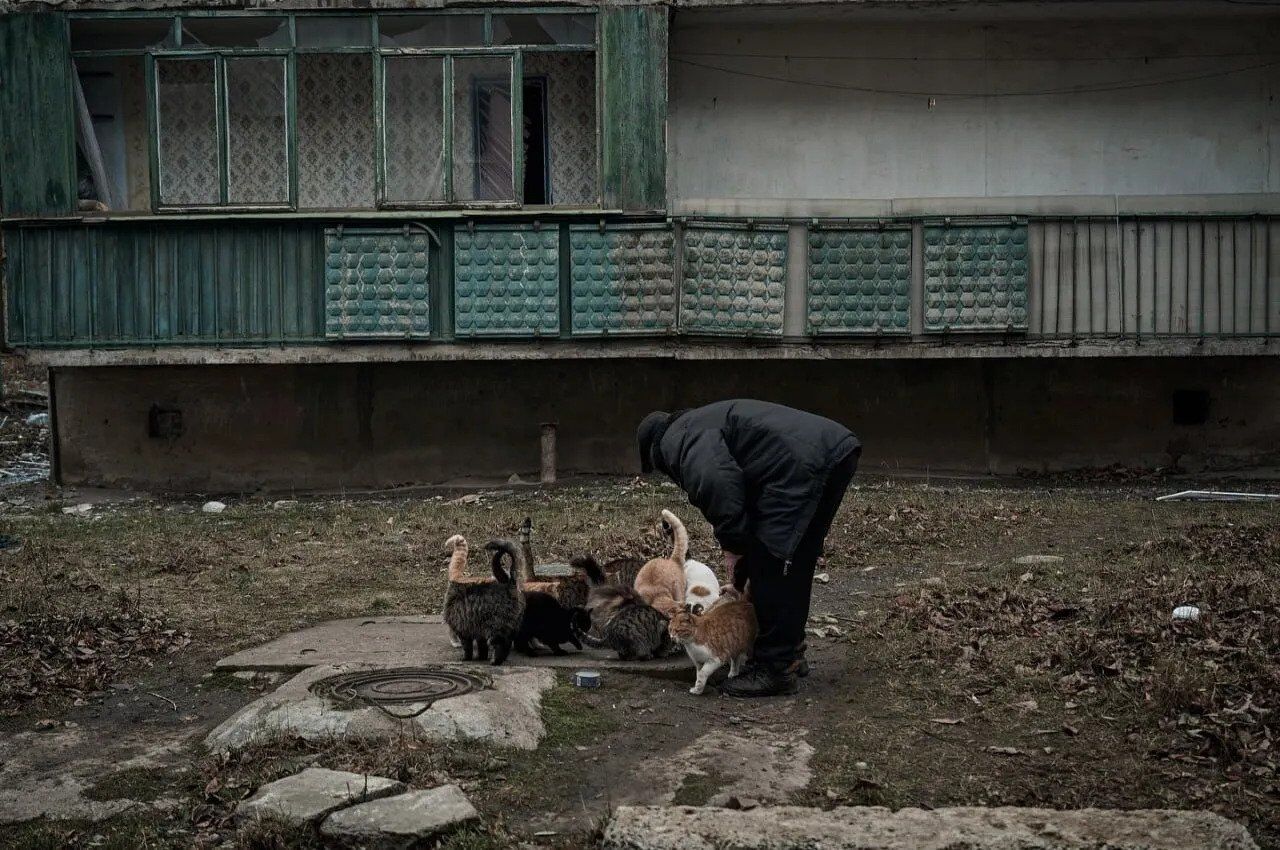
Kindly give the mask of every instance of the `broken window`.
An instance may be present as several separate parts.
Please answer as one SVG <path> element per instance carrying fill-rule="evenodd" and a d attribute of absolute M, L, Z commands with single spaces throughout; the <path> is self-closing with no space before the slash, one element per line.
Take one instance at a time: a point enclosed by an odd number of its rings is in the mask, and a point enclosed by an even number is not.
<path fill-rule="evenodd" d="M 205 13 L 106 18 L 78 12 L 70 20 L 81 117 L 79 132 L 83 198 L 106 209 L 359 209 L 458 204 L 596 206 L 599 202 L 596 132 L 595 15 L 586 13 L 465 12 L 223 14 Z"/>

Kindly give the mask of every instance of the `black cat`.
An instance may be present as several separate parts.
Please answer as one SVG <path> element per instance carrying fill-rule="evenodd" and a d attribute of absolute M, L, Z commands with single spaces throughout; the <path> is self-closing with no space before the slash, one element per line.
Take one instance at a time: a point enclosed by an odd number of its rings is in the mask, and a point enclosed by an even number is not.
<path fill-rule="evenodd" d="M 561 644 L 568 643 L 581 651 L 582 645 L 575 633 L 575 627 L 584 631 L 590 626 L 590 617 L 583 608 L 567 608 L 550 594 L 538 591 L 525 592 L 525 609 L 520 629 L 515 638 L 515 648 L 524 655 L 535 655 L 536 651 L 530 642 L 535 640 L 552 651 L 556 655 L 567 655 L 566 651 L 561 648 Z"/>

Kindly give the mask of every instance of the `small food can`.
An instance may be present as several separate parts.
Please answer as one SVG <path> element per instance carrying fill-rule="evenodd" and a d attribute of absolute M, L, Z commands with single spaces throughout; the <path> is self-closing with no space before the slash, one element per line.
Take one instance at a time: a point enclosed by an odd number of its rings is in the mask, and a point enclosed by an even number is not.
<path fill-rule="evenodd" d="M 601 684 L 601 676 L 598 671 L 586 670 L 582 670 L 574 673 L 573 679 L 576 687 L 583 688 L 599 688 Z"/>

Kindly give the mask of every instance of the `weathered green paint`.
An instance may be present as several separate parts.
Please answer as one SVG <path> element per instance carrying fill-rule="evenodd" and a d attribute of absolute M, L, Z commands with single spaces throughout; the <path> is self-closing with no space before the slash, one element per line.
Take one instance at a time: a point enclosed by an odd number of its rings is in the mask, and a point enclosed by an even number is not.
<path fill-rule="evenodd" d="M 782 334 L 788 257 L 788 234 L 785 226 L 742 227 L 702 225 L 686 227 L 683 236 L 683 276 L 679 316 L 680 330 L 685 333 L 778 336 Z"/>
<path fill-rule="evenodd" d="M 666 6 L 621 6 L 601 8 L 599 16 L 600 44 L 598 66 L 602 84 L 601 124 L 601 151 L 604 204 L 608 207 L 629 210 L 663 210 L 666 205 L 666 152 L 668 13 Z"/>
<path fill-rule="evenodd" d="M 75 129 L 68 39 L 64 15 L 49 13 L 25 13 L 0 16 L 0 210 L 8 216 L 65 214 L 74 210 L 76 199 Z"/>
<path fill-rule="evenodd" d="M 575 336 L 669 334 L 675 331 L 677 302 L 673 232 L 668 224 L 571 225 L 567 228 L 570 234 L 571 326 Z"/>
<path fill-rule="evenodd" d="M 68 347 L 197 343 L 314 342 L 323 337 L 324 256 L 323 227 L 305 223 L 195 224 L 130 224 L 122 225 L 35 227 L 8 228 L 4 233 L 7 252 L 7 338 L 11 345 L 35 347 Z"/>
<path fill-rule="evenodd" d="M 429 338 L 431 333 L 430 236 L 422 230 L 399 230 L 368 228 L 332 228 L 326 231 L 325 309 L 326 317 L 325 334 L 331 338 Z"/>
<path fill-rule="evenodd" d="M 559 227 L 526 225 L 455 227 L 454 235 L 455 337 L 496 337 L 552 336 L 560 334 L 560 269 L 559 254 L 560 232 Z"/>

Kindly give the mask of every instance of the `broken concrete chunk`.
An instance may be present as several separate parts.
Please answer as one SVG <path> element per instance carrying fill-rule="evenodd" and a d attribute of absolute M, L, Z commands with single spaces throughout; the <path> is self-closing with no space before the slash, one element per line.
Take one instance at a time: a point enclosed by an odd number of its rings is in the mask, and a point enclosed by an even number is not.
<path fill-rule="evenodd" d="M 458 786 L 450 784 L 427 790 L 410 792 L 361 804 L 338 811 L 326 818 L 320 829 L 321 835 L 334 842 L 366 848 L 401 848 L 414 847 L 479 819 L 479 814 Z"/>
<path fill-rule="evenodd" d="M 225 503 L 218 501 L 209 501 L 203 504 L 202 509 L 203 512 L 213 514 L 222 513 L 227 507 Z"/>
<path fill-rule="evenodd" d="M 403 783 L 382 777 L 312 767 L 292 776 L 264 785 L 251 798 L 238 805 L 235 815 L 239 821 L 259 817 L 270 817 L 295 827 L 314 822 L 338 809 L 398 793 L 406 788 Z"/>
<path fill-rule="evenodd" d="M 608 850 L 708 850 L 727 846 L 740 850 L 779 850 L 798 847 L 821 847 L 826 850 L 910 850 L 962 847 L 972 850 L 1066 850 L 1105 847 L 1111 850 L 1258 850 L 1243 826 L 1209 812 L 1161 810 L 1122 811 L 1094 809 L 1059 811 L 1045 809 L 960 807 L 933 810 L 903 809 L 896 812 L 880 807 L 844 807 L 828 811 L 802 807 L 772 807 L 741 811 L 728 818 L 722 809 L 690 807 L 636 807 L 620 806 L 606 829 L 602 846 Z"/>
<path fill-rule="evenodd" d="M 1063 556 L 1042 554 L 1032 554 L 1018 557 L 1013 560 L 1016 565 L 1026 566 L 1056 564 L 1060 563 L 1064 560 Z"/>

